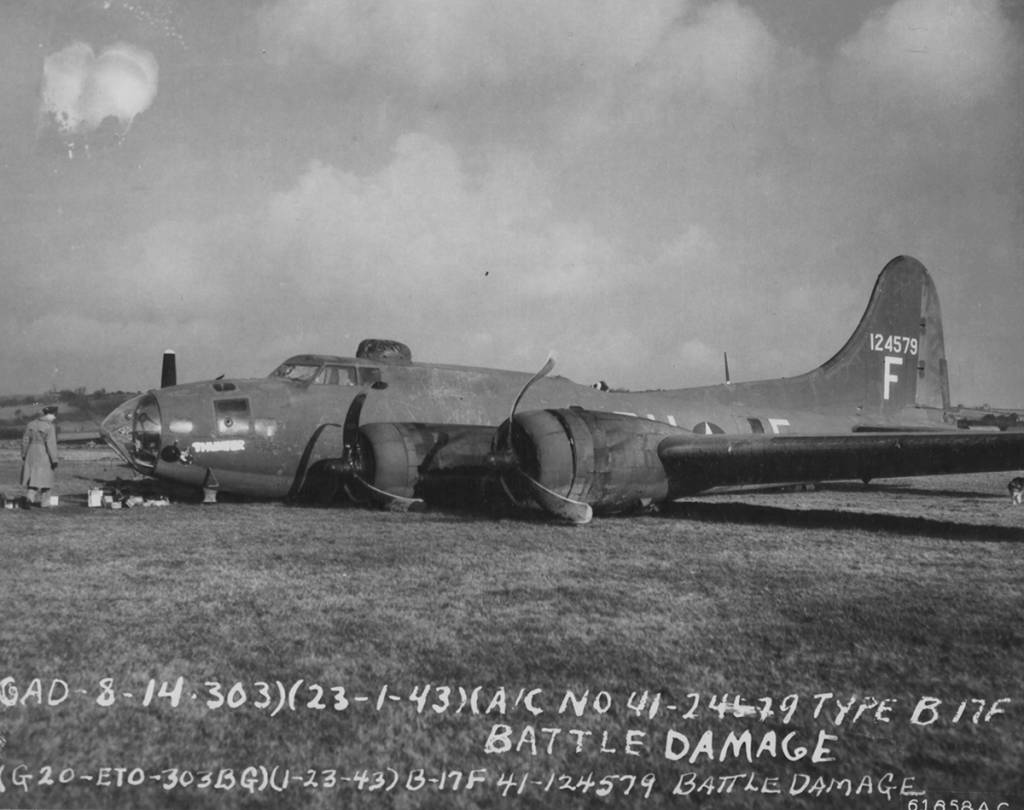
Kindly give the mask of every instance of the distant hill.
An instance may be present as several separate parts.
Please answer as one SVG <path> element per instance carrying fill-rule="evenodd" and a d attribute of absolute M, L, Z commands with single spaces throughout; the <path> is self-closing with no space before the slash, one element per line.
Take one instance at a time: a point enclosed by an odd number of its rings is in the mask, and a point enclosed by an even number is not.
<path fill-rule="evenodd" d="M 54 391 L 43 394 L 0 396 L 0 439 L 20 439 L 28 422 L 38 415 L 44 406 L 55 404 L 59 406 L 57 425 L 59 441 L 63 436 L 70 439 L 74 436 L 98 434 L 99 425 L 110 412 L 127 399 L 136 396 L 138 392 L 115 391 L 111 392 L 101 389 L 88 393 L 83 389 Z"/>

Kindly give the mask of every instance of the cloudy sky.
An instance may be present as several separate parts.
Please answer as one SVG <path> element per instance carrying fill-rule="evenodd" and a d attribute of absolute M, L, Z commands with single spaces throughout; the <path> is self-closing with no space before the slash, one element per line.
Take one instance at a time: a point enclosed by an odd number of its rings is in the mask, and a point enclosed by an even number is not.
<path fill-rule="evenodd" d="M 351 355 L 361 337 L 399 338 L 422 360 L 534 370 L 553 349 L 566 377 L 628 387 L 670 387 L 719 382 L 724 350 L 736 380 L 801 373 L 829 357 L 854 329 L 879 269 L 892 257 L 907 252 L 926 263 L 939 286 L 955 402 L 1024 405 L 1024 154 L 1022 150 L 1024 3 L 1019 0 L 368 0 L 8 0 L 0 5 L 0 341 L 0 393 L 32 393 L 54 388 L 143 389 L 157 384 L 161 350 L 175 348 L 181 378 L 264 375 L 288 354 L 311 351 Z"/>

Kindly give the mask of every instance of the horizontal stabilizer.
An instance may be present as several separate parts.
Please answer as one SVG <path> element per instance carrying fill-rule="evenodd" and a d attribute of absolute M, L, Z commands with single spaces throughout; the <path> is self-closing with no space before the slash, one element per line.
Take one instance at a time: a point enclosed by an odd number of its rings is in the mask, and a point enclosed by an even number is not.
<path fill-rule="evenodd" d="M 985 407 L 977 408 L 958 406 L 947 411 L 947 416 L 956 422 L 957 426 L 963 428 L 983 428 L 1003 430 L 1024 430 L 1024 408 L 1010 409 L 1001 409 Z"/>

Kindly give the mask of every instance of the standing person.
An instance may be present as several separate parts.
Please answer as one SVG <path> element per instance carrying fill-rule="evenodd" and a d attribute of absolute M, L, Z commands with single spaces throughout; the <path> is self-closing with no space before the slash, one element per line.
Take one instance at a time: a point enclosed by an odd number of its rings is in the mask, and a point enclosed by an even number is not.
<path fill-rule="evenodd" d="M 23 465 L 21 475 L 21 484 L 27 488 L 27 500 L 30 505 L 42 505 L 42 499 L 54 484 L 54 471 L 58 465 L 55 419 L 58 411 L 58 406 L 52 405 L 43 408 L 41 415 L 28 424 L 22 438 L 21 454 L 23 459 Z"/>

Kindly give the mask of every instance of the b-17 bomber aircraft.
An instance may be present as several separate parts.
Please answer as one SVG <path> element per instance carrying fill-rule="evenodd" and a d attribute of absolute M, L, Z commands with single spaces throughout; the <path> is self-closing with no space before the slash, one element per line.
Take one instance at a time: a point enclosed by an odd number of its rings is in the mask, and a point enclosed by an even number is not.
<path fill-rule="evenodd" d="M 382 505 L 438 504 L 445 506 L 503 504 L 539 507 L 563 521 L 586 524 L 597 513 L 623 512 L 721 487 L 1011 470 L 1024 467 L 1024 431 L 962 429 L 951 407 L 939 302 L 933 280 L 919 261 L 903 255 L 892 260 L 880 273 L 860 324 L 838 353 L 818 368 L 796 377 L 674 390 L 611 392 L 550 375 L 552 360 L 536 373 L 414 362 L 406 345 L 388 340 L 363 340 L 353 358 L 312 354 L 292 356 L 265 378 L 203 381 L 154 389 L 121 405 L 102 422 L 103 438 L 133 467 L 143 474 L 204 489 L 210 501 L 218 491 L 263 498 L 335 500 Z"/>

